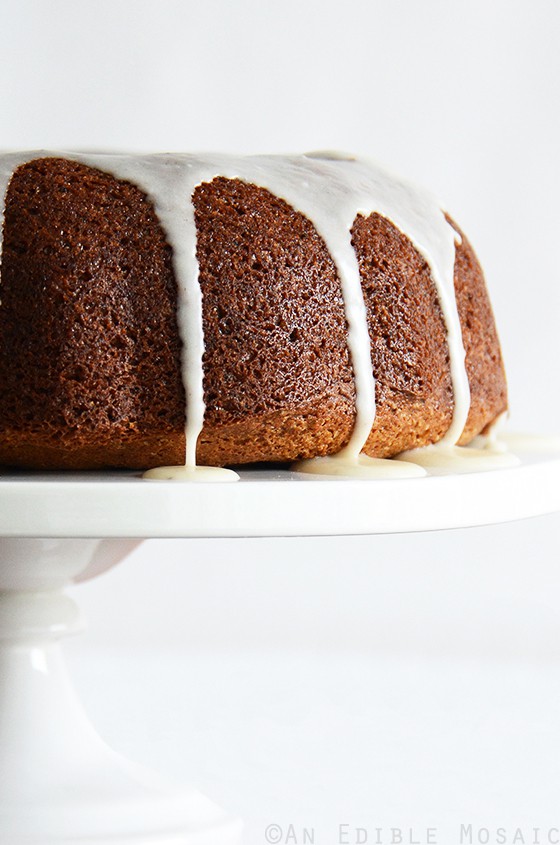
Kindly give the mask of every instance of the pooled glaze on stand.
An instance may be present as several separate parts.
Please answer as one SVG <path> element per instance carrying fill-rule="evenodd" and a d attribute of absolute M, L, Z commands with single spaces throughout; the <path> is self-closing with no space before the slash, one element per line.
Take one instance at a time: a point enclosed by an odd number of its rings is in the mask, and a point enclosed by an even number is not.
<path fill-rule="evenodd" d="M 184 464 L 186 465 L 178 465 L 157 467 L 144 472 L 143 477 L 148 479 L 168 481 L 199 482 L 233 482 L 239 480 L 239 475 L 233 470 L 221 467 L 194 465 Z"/>
<path fill-rule="evenodd" d="M 519 459 L 506 449 L 492 447 L 460 446 L 439 443 L 402 453 L 393 460 L 421 467 L 429 471 L 430 475 L 440 474 L 441 472 L 458 474 L 485 471 L 516 466 L 520 463 Z"/>
<path fill-rule="evenodd" d="M 362 453 L 356 456 L 326 456 L 293 463 L 290 467 L 292 471 L 316 475 L 370 479 L 384 479 L 415 478 L 427 475 L 426 470 L 419 465 L 412 463 L 398 463 L 392 459 L 372 458 Z"/>
<path fill-rule="evenodd" d="M 204 348 L 202 301 L 196 252 L 197 236 L 192 198 L 196 187 L 217 177 L 240 180 L 267 189 L 309 219 L 324 242 L 334 262 L 341 283 L 348 334 L 348 344 L 355 378 L 356 418 L 350 441 L 337 455 L 297 463 L 295 470 L 317 474 L 381 477 L 419 476 L 426 473 L 421 467 L 437 451 L 437 461 L 457 460 L 455 448 L 469 414 L 470 394 L 454 286 L 455 244 L 459 237 L 434 196 L 386 172 L 376 164 L 333 153 L 314 153 L 303 156 L 247 156 L 167 154 L 154 155 L 92 154 L 87 153 L 34 151 L 0 156 L 0 202 L 4 202 L 10 179 L 17 166 L 39 158 L 60 157 L 81 163 L 138 186 L 152 204 L 172 249 L 173 265 L 178 290 L 177 319 L 182 346 L 182 378 L 186 397 L 185 426 L 186 450 L 184 467 L 162 467 L 147 472 L 146 477 L 204 481 L 230 481 L 238 477 L 228 469 L 198 467 L 196 463 L 196 444 L 204 422 L 203 352 Z M 452 423 L 440 443 L 406 454 L 401 462 L 369 458 L 362 454 L 376 415 L 375 390 L 368 325 L 358 262 L 351 240 L 351 230 L 357 215 L 381 214 L 400 230 L 427 262 L 438 295 L 447 334 L 454 403 Z"/>
<path fill-rule="evenodd" d="M 555 454 L 560 453 L 560 435 L 536 435 L 528 433 L 518 432 L 505 432 L 500 435 L 499 443 L 501 443 L 505 449 L 511 449 L 520 454 Z"/>

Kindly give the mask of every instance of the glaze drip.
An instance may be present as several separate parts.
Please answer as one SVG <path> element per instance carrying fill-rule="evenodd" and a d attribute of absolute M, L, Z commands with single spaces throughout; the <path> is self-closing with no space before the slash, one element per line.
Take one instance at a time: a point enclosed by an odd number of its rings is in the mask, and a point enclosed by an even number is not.
<path fill-rule="evenodd" d="M 137 156 L 44 151 L 6 154 L 0 157 L 0 201 L 3 205 L 11 176 L 18 166 L 38 158 L 61 157 L 74 160 L 136 185 L 150 199 L 171 246 L 178 291 L 177 321 L 182 344 L 182 377 L 187 399 L 185 431 L 186 446 L 184 478 L 208 480 L 211 476 L 196 470 L 196 444 L 204 422 L 203 364 L 204 346 L 201 293 L 196 249 L 197 237 L 192 196 L 196 187 L 217 177 L 239 179 L 271 191 L 309 219 L 324 242 L 334 262 L 341 284 L 356 391 L 356 418 L 350 441 L 338 454 L 319 463 L 306 462 L 297 469 L 335 474 L 384 475 L 396 473 L 393 461 L 377 461 L 375 467 L 361 456 L 375 419 L 375 382 L 372 370 L 370 341 L 358 263 L 351 241 L 351 230 L 356 216 L 376 213 L 385 217 L 409 239 L 428 264 L 438 295 L 447 332 L 454 403 L 453 420 L 441 443 L 443 448 L 456 444 L 464 428 L 470 405 L 470 394 L 454 288 L 455 233 L 433 195 L 385 171 L 375 164 L 336 153 L 313 153 L 303 156 L 249 156 L 166 154 Z M 425 472 L 417 467 L 408 473 L 416 476 Z M 161 468 L 164 477 L 177 474 Z M 407 473 L 402 463 L 397 474 Z"/>

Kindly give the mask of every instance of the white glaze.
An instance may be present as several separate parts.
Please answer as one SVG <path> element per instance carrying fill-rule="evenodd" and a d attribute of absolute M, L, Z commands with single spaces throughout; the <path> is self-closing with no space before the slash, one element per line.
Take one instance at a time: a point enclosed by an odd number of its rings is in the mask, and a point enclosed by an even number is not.
<path fill-rule="evenodd" d="M 212 466 L 190 465 L 175 465 L 154 468 L 144 472 L 143 477 L 158 480 L 165 480 L 189 482 L 233 482 L 239 480 L 239 476 L 235 471 L 225 468 Z"/>
<path fill-rule="evenodd" d="M 511 449 L 520 454 L 551 454 L 560 453 L 560 434 L 538 435 L 520 432 L 502 432 L 498 440 L 503 443 L 506 448 Z"/>
<path fill-rule="evenodd" d="M 353 473 L 352 466 L 361 475 L 368 474 L 367 462 L 357 463 L 375 420 L 375 391 L 368 326 L 357 259 L 351 243 L 351 230 L 357 214 L 380 213 L 404 233 L 427 262 L 438 293 L 447 330 L 454 401 L 453 419 L 441 445 L 455 444 L 460 437 L 469 411 L 470 395 L 454 289 L 455 230 L 449 225 L 439 204 L 430 194 L 386 172 L 373 163 L 331 153 L 313 153 L 306 156 L 262 156 L 248 157 L 172 154 L 138 156 L 37 151 L 3 156 L 0 162 L 0 196 L 3 202 L 12 172 L 22 163 L 41 157 L 63 157 L 80 162 L 137 185 L 151 201 L 173 250 L 173 264 L 178 287 L 178 326 L 183 345 L 182 372 L 187 401 L 185 467 L 196 467 L 196 444 L 204 421 L 202 301 L 196 255 L 196 233 L 192 195 L 196 187 L 217 177 L 236 178 L 268 189 L 307 217 L 324 240 L 337 269 L 342 288 L 356 391 L 356 420 L 349 444 L 335 456 L 297 466 L 299 470 L 324 472 L 325 460 L 333 465 L 328 474 Z M 369 468 L 375 476 L 396 474 L 391 461 Z M 204 474 L 191 472 L 192 480 L 207 480 Z"/>
<path fill-rule="evenodd" d="M 495 469 L 513 467 L 519 465 L 520 461 L 517 456 L 506 450 L 488 448 L 462 447 L 449 444 L 433 444 L 433 445 L 420 448 L 401 453 L 393 460 L 409 463 L 426 468 L 430 475 L 449 474 L 447 473 L 460 474 L 485 471 Z"/>
<path fill-rule="evenodd" d="M 507 452 L 508 448 L 503 438 L 504 428 L 509 417 L 509 412 L 505 411 L 496 418 L 486 429 L 484 433 L 480 433 L 470 441 L 467 448 L 478 448 L 492 453 Z"/>
<path fill-rule="evenodd" d="M 424 477 L 428 474 L 425 469 L 418 464 L 411 462 L 398 462 L 391 459 L 373 458 L 361 453 L 355 460 L 337 460 L 335 456 L 319 457 L 294 463 L 291 467 L 292 471 L 317 475 L 370 479 L 395 479 Z"/>

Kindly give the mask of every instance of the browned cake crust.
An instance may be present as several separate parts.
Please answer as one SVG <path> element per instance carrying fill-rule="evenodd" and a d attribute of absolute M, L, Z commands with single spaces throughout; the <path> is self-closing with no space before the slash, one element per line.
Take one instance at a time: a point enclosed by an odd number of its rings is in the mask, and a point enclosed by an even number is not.
<path fill-rule="evenodd" d="M 364 450 L 370 456 L 389 457 L 399 452 L 436 442 L 442 438 L 452 421 L 453 397 L 445 326 L 436 290 L 427 264 L 405 236 L 388 220 L 375 213 L 366 218 L 359 216 L 353 225 L 352 240 L 359 262 L 368 317 L 376 391 L 377 410 L 376 419 Z M 482 271 L 470 244 L 450 219 L 462 242 L 456 244 L 455 287 L 471 394 L 470 412 L 460 442 L 466 444 L 507 408 L 506 382 L 498 337 Z"/>
<path fill-rule="evenodd" d="M 348 441 L 354 422 L 354 382 L 347 342 L 347 331 L 341 290 L 336 270 L 325 245 L 308 220 L 266 190 L 234 180 L 219 178 L 194 190 L 195 218 L 198 232 L 197 251 L 203 300 L 203 321 L 205 337 L 205 384 L 206 420 L 199 442 L 199 456 L 202 463 L 242 463 L 254 461 L 281 461 L 336 452 Z"/>
<path fill-rule="evenodd" d="M 495 418 L 507 410 L 507 385 L 499 340 L 492 310 L 482 270 L 474 251 L 468 240 L 456 224 L 449 220 L 461 237 L 461 243 L 456 247 L 455 270 L 455 289 L 464 345 L 466 353 L 466 368 L 471 390 L 471 402 L 469 415 L 460 442 L 461 446 L 467 443 L 475 436 L 486 429 Z"/>
<path fill-rule="evenodd" d="M 60 159 L 39 159 L 17 169 L 7 195 L 1 275 L 0 339 L 0 464 L 43 468 L 147 467 L 183 463 L 185 400 L 180 371 L 181 345 L 176 326 L 176 290 L 170 250 L 151 204 L 137 187 L 80 164 Z M 306 218 L 264 189 L 220 177 L 195 189 L 194 201 L 203 306 L 206 417 L 196 456 L 201 463 L 222 464 L 288 460 L 335 453 L 349 440 L 354 420 L 354 386 L 340 284 L 325 244 Z M 450 424 L 453 404 L 445 331 L 436 293 L 426 263 L 393 224 L 376 214 L 356 219 L 352 233 L 366 299 L 377 389 L 378 415 L 366 447 L 367 454 L 387 456 L 440 439 Z M 462 442 L 467 442 L 506 408 L 506 388 L 499 346 L 482 272 L 465 237 L 456 251 L 455 281 L 472 394 L 471 409 Z"/>

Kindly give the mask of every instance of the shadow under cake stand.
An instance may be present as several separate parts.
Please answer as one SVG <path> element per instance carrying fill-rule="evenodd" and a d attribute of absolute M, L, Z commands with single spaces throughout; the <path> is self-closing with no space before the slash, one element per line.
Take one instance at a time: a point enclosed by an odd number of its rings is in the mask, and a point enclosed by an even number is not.
<path fill-rule="evenodd" d="M 63 591 L 66 585 L 98 576 L 120 561 L 144 538 L 315 536 L 393 533 L 465 527 L 514 520 L 560 510 L 560 455 L 526 456 L 519 467 L 480 473 L 385 481 L 331 479 L 271 470 L 245 470 L 237 484 L 199 484 L 147 481 L 132 473 L 41 474 L 8 472 L 0 473 L 0 845 L 112 845 L 232 845 L 240 840 L 242 825 L 194 789 L 175 786 L 158 775 L 125 760 L 104 744 L 90 724 L 68 680 L 58 640 L 83 628 L 78 607 Z"/>

